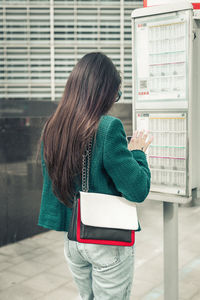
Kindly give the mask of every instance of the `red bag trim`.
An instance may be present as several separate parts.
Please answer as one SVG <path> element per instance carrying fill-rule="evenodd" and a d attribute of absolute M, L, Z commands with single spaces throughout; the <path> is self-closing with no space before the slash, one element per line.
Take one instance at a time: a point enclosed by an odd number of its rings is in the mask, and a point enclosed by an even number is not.
<path fill-rule="evenodd" d="M 101 244 L 106 245 L 126 246 L 132 246 L 135 242 L 135 231 L 132 231 L 131 236 L 132 241 L 130 242 L 122 242 L 118 241 L 104 240 L 86 239 L 81 239 L 80 236 L 80 229 L 81 221 L 80 204 L 80 197 L 78 200 L 78 208 L 77 225 L 77 241 L 81 243 Z"/>

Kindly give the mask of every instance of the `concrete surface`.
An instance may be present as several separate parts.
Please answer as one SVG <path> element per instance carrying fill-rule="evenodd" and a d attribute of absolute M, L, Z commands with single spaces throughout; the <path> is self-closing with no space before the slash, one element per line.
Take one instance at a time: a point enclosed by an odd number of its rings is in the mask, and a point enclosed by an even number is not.
<path fill-rule="evenodd" d="M 43 300 L 75 300 L 79 299 L 78 292 L 64 257 L 63 246 L 63 232 L 50 231 L 0 248 L 0 299 L 5 300 L 30 300 L 34 299 Z M 136 300 L 144 300 L 163 299 L 163 227 L 162 206 L 161 202 L 147 200 L 139 205 L 140 222 L 142 227 L 142 231 L 136 235 L 135 270 L 131 299 Z M 200 241 L 199 237 L 200 227 L 200 206 L 189 207 L 181 206 L 179 209 L 179 300 L 200 300 Z"/>

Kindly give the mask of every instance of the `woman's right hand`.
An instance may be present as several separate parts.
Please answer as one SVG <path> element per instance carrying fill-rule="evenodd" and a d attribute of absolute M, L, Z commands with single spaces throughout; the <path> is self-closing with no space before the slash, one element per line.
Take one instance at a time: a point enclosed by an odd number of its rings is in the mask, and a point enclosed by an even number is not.
<path fill-rule="evenodd" d="M 144 133 L 144 129 L 143 131 L 138 131 L 136 130 L 133 135 L 128 145 L 128 148 L 130 151 L 135 150 L 141 150 L 145 152 L 150 144 L 151 144 L 153 140 L 153 136 L 149 136 L 149 134 L 148 133 Z"/>

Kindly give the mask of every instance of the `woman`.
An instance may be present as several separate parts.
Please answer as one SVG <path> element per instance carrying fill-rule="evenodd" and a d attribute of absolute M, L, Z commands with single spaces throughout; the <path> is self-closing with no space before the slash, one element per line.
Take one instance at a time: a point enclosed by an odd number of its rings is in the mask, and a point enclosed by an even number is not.
<path fill-rule="evenodd" d="M 38 225 L 55 230 L 64 231 L 64 253 L 80 293 L 82 300 L 109 300 L 116 299 L 125 300 L 130 298 L 133 274 L 134 246 L 130 247 L 87 244 L 83 244 L 69 240 L 67 235 L 71 218 L 73 198 L 74 193 L 81 190 L 81 177 L 82 157 L 87 143 L 93 136 L 93 143 L 90 173 L 89 192 L 93 192 L 123 196 L 130 201 L 141 202 L 147 197 L 150 186 L 150 173 L 146 159 L 145 152 L 152 139 L 146 142 L 148 136 L 143 132 L 135 133 L 128 146 L 125 132 L 121 121 L 117 118 L 106 115 L 114 103 L 119 100 L 121 93 L 119 89 L 121 82 L 120 76 L 111 60 L 101 52 L 86 54 L 76 65 L 68 78 L 62 98 L 55 112 L 46 122 L 41 139 L 42 143 L 43 188 L 41 205 Z"/>

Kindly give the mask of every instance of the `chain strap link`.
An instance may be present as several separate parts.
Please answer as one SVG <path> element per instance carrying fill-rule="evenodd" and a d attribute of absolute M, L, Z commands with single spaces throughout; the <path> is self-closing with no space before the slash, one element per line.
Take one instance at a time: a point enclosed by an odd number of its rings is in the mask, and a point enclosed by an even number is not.
<path fill-rule="evenodd" d="M 86 148 L 85 154 L 83 154 L 82 163 L 82 191 L 87 192 L 89 191 L 89 172 L 91 156 L 92 144 L 92 137 L 91 137 L 88 144 Z"/>

